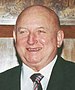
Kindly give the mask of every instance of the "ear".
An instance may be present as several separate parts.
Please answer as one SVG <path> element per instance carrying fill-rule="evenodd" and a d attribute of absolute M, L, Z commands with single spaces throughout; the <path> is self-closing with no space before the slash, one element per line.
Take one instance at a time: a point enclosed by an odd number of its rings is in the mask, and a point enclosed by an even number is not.
<path fill-rule="evenodd" d="M 61 30 L 60 29 L 57 33 L 57 46 L 58 48 L 61 47 L 64 37 L 64 32 Z"/>

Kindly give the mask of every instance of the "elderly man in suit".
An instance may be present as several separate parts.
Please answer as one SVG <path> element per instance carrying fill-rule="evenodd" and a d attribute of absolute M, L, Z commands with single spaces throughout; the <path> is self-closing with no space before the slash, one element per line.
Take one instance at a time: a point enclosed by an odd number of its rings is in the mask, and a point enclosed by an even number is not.
<path fill-rule="evenodd" d="M 59 19 L 55 12 L 47 7 L 38 5 L 33 5 L 35 6 L 30 6 L 24 9 L 18 17 L 16 23 L 14 31 L 15 43 L 16 50 L 18 54 L 20 61 L 21 59 L 21 64 L 18 66 L 2 73 L 0 75 L 0 90 L 75 90 L 75 64 L 70 62 L 66 61 L 57 54 L 58 48 L 60 48 L 62 44 L 64 38 L 64 34 L 62 30 L 60 28 Z"/>

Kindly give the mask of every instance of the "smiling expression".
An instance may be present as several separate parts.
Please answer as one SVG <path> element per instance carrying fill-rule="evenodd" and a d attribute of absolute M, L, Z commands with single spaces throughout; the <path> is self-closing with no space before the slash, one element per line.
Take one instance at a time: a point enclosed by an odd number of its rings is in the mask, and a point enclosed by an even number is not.
<path fill-rule="evenodd" d="M 18 52 L 23 62 L 30 67 L 36 71 L 37 70 L 39 70 L 45 66 L 52 61 L 55 56 L 57 52 L 57 48 L 59 45 L 58 46 L 59 42 L 58 44 L 59 37 L 57 37 L 61 35 L 57 35 L 58 29 L 57 31 L 58 27 L 57 29 L 57 24 L 55 24 L 55 19 L 54 21 L 53 16 L 51 16 L 52 14 L 46 10 L 42 8 L 42 9 L 39 7 L 35 7 L 37 8 L 32 7 L 32 8 L 27 11 L 26 11 L 18 18 L 16 26 L 17 27 L 16 31 L 17 29 L 16 38 L 16 42 L 15 44 Z"/>

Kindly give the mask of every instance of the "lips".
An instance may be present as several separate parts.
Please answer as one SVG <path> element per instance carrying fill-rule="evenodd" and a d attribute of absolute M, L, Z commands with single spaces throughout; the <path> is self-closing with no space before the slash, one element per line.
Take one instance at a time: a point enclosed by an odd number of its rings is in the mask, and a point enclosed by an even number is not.
<path fill-rule="evenodd" d="M 30 52 L 36 52 L 41 50 L 43 48 L 38 47 L 36 48 L 25 48 Z"/>

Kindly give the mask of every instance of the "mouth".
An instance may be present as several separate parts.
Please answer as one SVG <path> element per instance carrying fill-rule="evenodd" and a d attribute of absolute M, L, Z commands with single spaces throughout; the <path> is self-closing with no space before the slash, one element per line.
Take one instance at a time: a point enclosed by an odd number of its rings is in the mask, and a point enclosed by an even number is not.
<path fill-rule="evenodd" d="M 38 48 L 27 48 L 26 47 L 27 51 L 32 52 L 37 52 L 41 50 L 43 48 L 39 47 L 36 47 Z"/>

